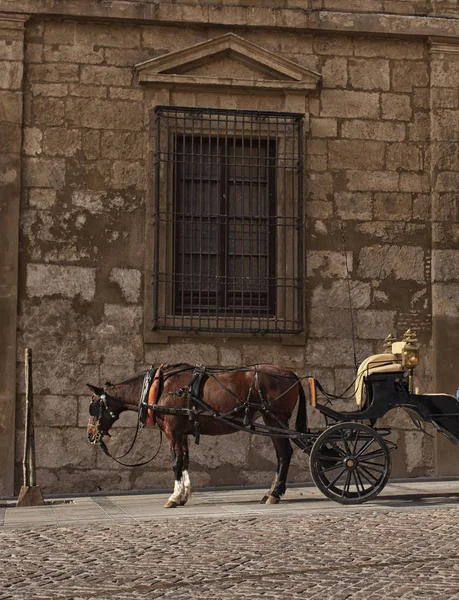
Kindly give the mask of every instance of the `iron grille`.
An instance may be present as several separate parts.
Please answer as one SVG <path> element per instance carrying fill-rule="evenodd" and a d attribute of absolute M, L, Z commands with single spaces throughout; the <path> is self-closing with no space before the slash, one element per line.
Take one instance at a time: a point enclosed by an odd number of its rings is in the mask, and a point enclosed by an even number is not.
<path fill-rule="evenodd" d="M 267 333 L 296 333 L 303 330 L 303 263 L 302 154 L 303 116 L 298 114 L 250 111 L 169 107 L 156 107 L 154 309 L 154 329 Z"/>

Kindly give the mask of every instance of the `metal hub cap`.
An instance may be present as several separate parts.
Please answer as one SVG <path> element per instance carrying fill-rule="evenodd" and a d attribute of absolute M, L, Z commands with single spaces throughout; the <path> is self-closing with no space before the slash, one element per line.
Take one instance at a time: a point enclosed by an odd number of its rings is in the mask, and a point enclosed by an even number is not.
<path fill-rule="evenodd" d="M 347 457 L 344 462 L 345 465 L 347 469 L 351 470 L 355 468 L 357 465 L 357 460 L 354 458 Z"/>

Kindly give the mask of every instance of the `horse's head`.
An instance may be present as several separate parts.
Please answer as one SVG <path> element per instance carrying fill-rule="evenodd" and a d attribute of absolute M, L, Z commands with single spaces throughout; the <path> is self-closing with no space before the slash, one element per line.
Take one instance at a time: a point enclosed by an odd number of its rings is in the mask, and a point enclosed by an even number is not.
<path fill-rule="evenodd" d="M 112 385 L 101 388 L 87 384 L 87 385 L 93 393 L 91 402 L 89 406 L 89 420 L 87 432 L 90 443 L 95 444 L 100 444 L 104 436 L 109 435 L 109 431 L 112 426 L 118 419 L 122 408 L 120 402 L 115 396 L 108 394 L 107 387 L 113 387 Z"/>

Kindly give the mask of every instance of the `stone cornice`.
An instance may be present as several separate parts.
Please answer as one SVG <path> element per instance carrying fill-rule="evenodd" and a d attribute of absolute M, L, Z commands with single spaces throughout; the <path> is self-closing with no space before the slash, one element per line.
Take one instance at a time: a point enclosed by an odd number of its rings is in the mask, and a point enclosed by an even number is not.
<path fill-rule="evenodd" d="M 99 19 L 107 21 L 119 20 L 143 23 L 185 24 L 199 26 L 221 25 L 234 28 L 241 27 L 274 28 L 301 31 L 314 31 L 370 34 L 383 36 L 416 37 L 440 36 L 444 38 L 459 38 L 459 18 L 432 16 L 421 16 L 375 13 L 329 11 L 295 8 L 278 8 L 225 5 L 169 3 L 157 0 L 146 0 L 142 2 L 130 0 L 107 0 L 103 2 L 91 0 L 67 0 L 61 3 L 54 0 L 2 0 L 2 9 L 9 13 L 47 16 L 59 18 L 68 18 Z"/>
<path fill-rule="evenodd" d="M 448 54 L 459 55 L 459 40 L 454 40 L 442 38 L 430 38 L 430 52 L 433 54 Z"/>

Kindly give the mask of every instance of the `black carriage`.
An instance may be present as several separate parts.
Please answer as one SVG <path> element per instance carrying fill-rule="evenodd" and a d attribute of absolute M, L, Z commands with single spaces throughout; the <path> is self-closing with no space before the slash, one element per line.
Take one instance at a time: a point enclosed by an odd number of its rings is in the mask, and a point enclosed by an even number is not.
<path fill-rule="evenodd" d="M 307 439 L 292 440 L 310 455 L 310 471 L 315 484 L 326 497 L 343 504 L 359 504 L 375 498 L 385 487 L 391 471 L 391 451 L 398 447 L 388 439 L 391 432 L 390 428 L 377 428 L 378 420 L 384 417 L 393 409 L 400 408 L 406 411 L 421 430 L 420 422 L 428 422 L 455 444 L 459 444 L 459 402 L 455 397 L 447 394 L 420 394 L 414 389 L 413 372 L 419 361 L 417 342 L 414 332 L 408 330 L 401 342 L 396 342 L 390 335 L 386 340 L 386 352 L 368 357 L 359 367 L 355 381 L 355 398 L 358 410 L 347 412 L 333 410 L 333 403 L 322 403 L 318 401 L 317 388 L 322 389 L 313 378 L 309 378 L 311 403 L 324 417 L 329 427 L 319 434 L 310 446 Z"/>

